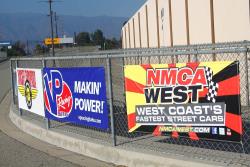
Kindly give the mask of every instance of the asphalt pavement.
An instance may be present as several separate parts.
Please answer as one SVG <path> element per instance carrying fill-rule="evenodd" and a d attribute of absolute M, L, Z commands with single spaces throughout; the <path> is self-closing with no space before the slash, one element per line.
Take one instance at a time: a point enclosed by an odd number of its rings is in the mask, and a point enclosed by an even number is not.
<path fill-rule="evenodd" d="M 76 165 L 71 163 L 49 155 L 45 153 L 32 148 L 18 141 L 7 136 L 7 135 L 0 131 L 0 166 L 3 167 L 79 167 L 79 165 Z"/>

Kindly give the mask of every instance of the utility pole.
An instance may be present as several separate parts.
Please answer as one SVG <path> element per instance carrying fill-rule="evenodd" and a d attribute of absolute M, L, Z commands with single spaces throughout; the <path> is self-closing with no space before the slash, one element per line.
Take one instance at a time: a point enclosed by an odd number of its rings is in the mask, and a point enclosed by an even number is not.
<path fill-rule="evenodd" d="M 57 22 L 58 24 L 57 20 L 58 22 L 58 17 L 56 13 L 57 12 L 54 12 L 55 24 L 56 31 L 55 29 L 56 33 L 56 38 L 60 37 L 58 35 L 58 27 Z"/>
<path fill-rule="evenodd" d="M 27 51 L 26 50 L 27 53 L 25 54 L 29 55 L 29 41 L 27 39 L 26 43 L 26 47 Z"/>
<path fill-rule="evenodd" d="M 52 47 L 52 55 L 54 58 L 55 54 L 55 52 L 54 48 L 55 50 L 54 45 L 54 37 L 53 22 L 53 17 L 52 6 L 53 0 L 48 0 L 49 5 L 49 9 L 50 15 L 49 13 L 50 19 L 51 29 L 51 33 Z"/>
<path fill-rule="evenodd" d="M 76 36 L 77 38 L 76 32 L 74 32 L 74 45 L 76 45 Z"/>

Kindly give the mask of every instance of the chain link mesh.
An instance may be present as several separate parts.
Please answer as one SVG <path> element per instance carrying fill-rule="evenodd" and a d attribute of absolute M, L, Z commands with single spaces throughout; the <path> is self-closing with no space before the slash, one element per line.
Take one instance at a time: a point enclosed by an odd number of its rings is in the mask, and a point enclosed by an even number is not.
<path fill-rule="evenodd" d="M 194 157 L 200 159 L 204 159 L 221 162 L 228 166 L 235 166 L 235 164 L 239 164 L 249 166 L 250 162 L 249 158 L 250 150 L 250 120 L 249 109 L 247 100 L 249 95 L 247 92 L 249 83 L 246 75 L 248 75 L 248 69 L 247 67 L 250 60 L 246 61 L 246 52 L 210 54 L 183 54 L 179 55 L 177 54 L 173 55 L 169 54 L 164 55 L 164 51 L 162 56 L 150 56 L 144 57 L 142 52 L 141 56 L 142 64 L 156 64 L 160 63 L 165 64 L 175 63 L 200 62 L 207 62 L 215 60 L 218 61 L 233 61 L 238 60 L 240 63 L 240 78 L 242 114 L 244 132 L 242 138 L 242 143 L 237 143 L 221 141 L 201 139 L 197 141 L 194 141 L 186 137 L 182 137 L 175 139 L 168 136 L 155 137 L 151 133 L 139 132 L 128 133 L 128 124 L 126 111 L 125 96 L 124 98 L 123 105 L 115 109 L 115 126 L 117 138 L 117 144 L 125 147 L 136 148 L 142 148 L 164 153 L 170 153 L 184 155 L 188 157 Z M 124 65 L 134 65 L 139 64 L 135 61 L 137 57 L 128 57 L 130 58 L 125 58 Z M 120 89 L 114 89 L 114 95 L 119 94 L 124 86 L 124 81 Z M 121 65 L 119 72 L 123 70 Z M 112 85 L 115 85 L 114 80 Z M 119 80 L 124 78 L 120 77 Z M 237 158 L 234 157 L 238 154 Z"/>
<path fill-rule="evenodd" d="M 185 47 L 161 49 L 124 51 L 116 54 L 121 54 L 117 58 L 114 52 L 109 54 L 114 56 L 111 59 L 111 75 L 113 92 L 112 93 L 114 118 L 114 126 L 117 143 L 117 145 L 124 147 L 128 147 L 131 149 L 144 149 L 154 151 L 165 154 L 172 154 L 194 158 L 208 160 L 223 163 L 228 166 L 242 165 L 243 166 L 250 166 L 250 110 L 248 102 L 249 102 L 249 75 L 249 57 L 250 53 L 245 51 L 236 51 L 235 48 L 245 48 L 244 43 L 236 47 L 229 44 L 225 44 L 218 47 L 219 48 L 203 45 L 192 47 Z M 185 63 L 189 62 L 228 61 L 233 61 L 237 59 L 240 63 L 240 75 L 241 99 L 243 127 L 244 129 L 241 143 L 237 143 L 221 141 L 200 139 L 201 140 L 196 141 L 183 137 L 176 139 L 166 136 L 155 137 L 151 133 L 139 132 L 128 133 L 128 123 L 126 109 L 125 89 L 124 80 L 124 66 L 127 65 L 152 64 L 158 64 Z M 105 131 L 90 127 L 70 123 L 51 121 L 51 128 L 60 130 L 89 137 L 103 141 L 110 145 L 113 141 L 112 140 L 111 128 Z M 81 58 L 71 59 L 49 60 L 45 61 L 46 67 L 104 67 L 106 72 L 106 85 L 108 85 L 107 72 L 107 57 L 99 58 L 86 58 Z M 27 68 L 42 68 L 42 61 L 22 61 L 18 60 L 18 67 Z M 28 112 L 23 112 L 25 117 L 42 122 L 44 119 Z M 227 49 L 227 52 L 221 52 L 221 49 Z M 15 67 L 15 61 L 12 61 L 12 67 Z M 13 73 L 13 78 L 16 78 L 15 73 Z M 109 104 L 111 99 L 107 99 Z M 109 92 L 107 90 L 107 98 Z"/>

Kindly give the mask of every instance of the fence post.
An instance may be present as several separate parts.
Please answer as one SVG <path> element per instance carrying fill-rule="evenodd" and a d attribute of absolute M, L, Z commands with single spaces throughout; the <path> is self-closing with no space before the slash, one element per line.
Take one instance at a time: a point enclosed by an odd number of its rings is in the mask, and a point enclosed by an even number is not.
<path fill-rule="evenodd" d="M 158 56 L 158 63 L 161 64 L 161 56 Z"/>
<path fill-rule="evenodd" d="M 198 49 L 197 48 L 194 49 L 196 53 L 194 56 L 195 56 L 195 62 L 198 62 Z"/>
<path fill-rule="evenodd" d="M 171 49 L 171 56 L 170 54 L 171 58 L 171 63 L 174 64 L 175 60 L 174 61 L 175 57 L 173 54 L 174 52 L 173 46 Z"/>
<path fill-rule="evenodd" d="M 179 55 L 175 55 L 175 59 L 176 63 L 179 63 Z M 178 50 L 174 50 L 175 53 L 179 51 Z"/>
<path fill-rule="evenodd" d="M 216 61 L 216 54 L 214 52 L 212 55 L 212 61 Z M 213 47 L 212 50 L 215 51 L 215 47 Z"/>
<path fill-rule="evenodd" d="M 247 101 L 247 105 L 248 107 L 250 103 L 249 98 L 249 82 L 248 69 L 249 71 L 248 63 L 248 59 L 247 55 L 248 53 L 248 49 L 247 45 L 244 46 L 246 50 L 244 53 L 246 68 L 246 79 L 245 77 L 246 81 L 246 89 L 247 93 L 246 91 Z"/>
<path fill-rule="evenodd" d="M 108 98 L 110 99 L 109 102 L 110 117 L 111 121 L 111 131 L 113 142 L 113 146 L 116 146 L 116 137 L 115 133 L 114 120 L 113 103 L 113 96 L 112 83 L 111 68 L 111 62 L 109 56 L 107 55 L 106 63 L 107 67 L 107 71 L 108 87 Z"/>
<path fill-rule="evenodd" d="M 12 62 L 12 60 L 10 60 L 10 65 L 11 79 L 12 92 L 12 96 L 13 104 L 16 105 L 15 100 L 15 91 L 14 78 L 13 74 L 14 72 Z"/>
<path fill-rule="evenodd" d="M 45 117 L 45 128 L 48 130 L 50 127 L 50 120 L 49 119 Z M 45 68 L 46 67 L 46 63 L 44 59 L 42 59 L 42 71 L 44 67 Z M 44 82 L 43 75 L 42 76 L 42 80 L 43 84 L 42 82 L 43 88 L 43 90 L 45 90 L 44 87 Z M 44 103 L 44 112 L 46 112 L 46 107 Z M 41 73 L 43 74 L 43 72 Z"/>
<path fill-rule="evenodd" d="M 216 61 L 216 54 L 214 52 L 212 55 L 213 61 Z M 214 50 L 214 49 L 213 48 L 213 50 Z"/>
<path fill-rule="evenodd" d="M 22 116 L 23 112 L 22 114 L 22 108 L 21 110 L 18 106 L 19 116 Z M 16 68 L 14 69 L 17 69 L 19 65 L 18 60 L 16 60 L 15 63 Z M 17 77 L 17 72 L 16 75 Z"/>

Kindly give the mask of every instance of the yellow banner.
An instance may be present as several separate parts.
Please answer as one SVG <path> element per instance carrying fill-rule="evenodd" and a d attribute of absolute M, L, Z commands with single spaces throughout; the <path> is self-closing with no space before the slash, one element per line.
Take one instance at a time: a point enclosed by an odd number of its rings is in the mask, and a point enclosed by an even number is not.
<path fill-rule="evenodd" d="M 51 45 L 52 43 L 52 39 L 50 38 L 46 38 L 44 41 L 45 44 L 47 45 Z M 60 38 L 54 38 L 54 44 L 60 44 Z"/>

